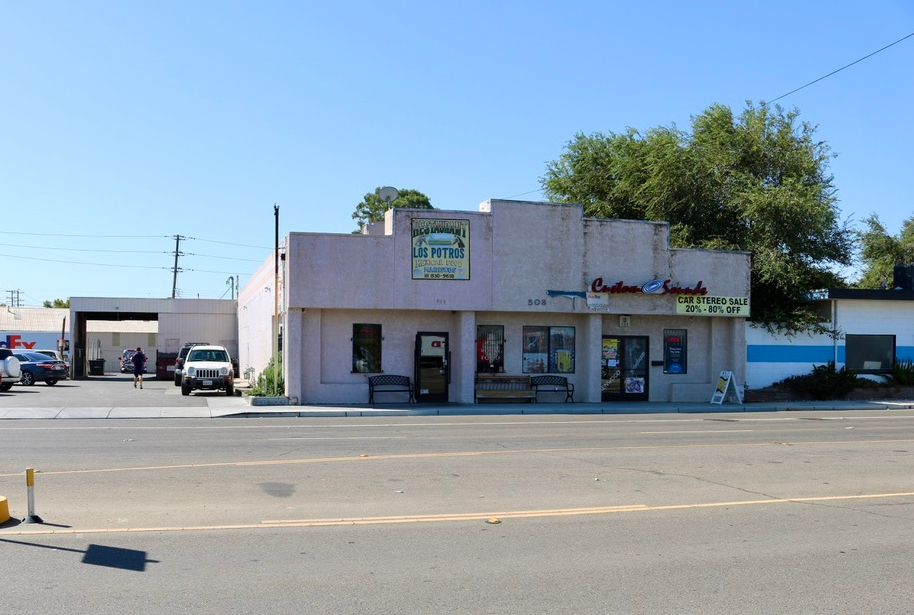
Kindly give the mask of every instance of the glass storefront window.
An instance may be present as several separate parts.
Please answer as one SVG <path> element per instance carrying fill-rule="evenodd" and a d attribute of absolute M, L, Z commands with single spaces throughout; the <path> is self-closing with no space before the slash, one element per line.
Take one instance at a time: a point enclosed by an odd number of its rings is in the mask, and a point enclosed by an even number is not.
<path fill-rule="evenodd" d="M 352 346 L 352 373 L 381 373 L 381 347 L 382 337 L 380 324 L 363 324 L 357 323 L 353 325 Z"/>
<path fill-rule="evenodd" d="M 523 337 L 522 368 L 523 373 L 573 373 L 575 368 L 575 327 L 523 326 Z"/>
<path fill-rule="evenodd" d="M 477 354 L 477 373 L 498 373 L 504 371 L 504 327 L 500 325 L 478 325 L 476 338 Z"/>
<path fill-rule="evenodd" d="M 549 338 L 550 342 L 549 359 L 549 371 L 552 373 L 573 373 L 575 365 L 575 331 L 574 327 L 551 327 Z"/>
<path fill-rule="evenodd" d="M 847 334 L 845 340 L 845 347 L 846 355 L 845 362 L 847 369 L 865 372 L 882 372 L 890 370 L 894 364 L 896 347 L 895 346 L 895 335 L 857 335 Z"/>
<path fill-rule="evenodd" d="M 663 335 L 664 353 L 663 373 L 668 374 L 687 374 L 687 330 L 683 329 L 664 329 Z"/>

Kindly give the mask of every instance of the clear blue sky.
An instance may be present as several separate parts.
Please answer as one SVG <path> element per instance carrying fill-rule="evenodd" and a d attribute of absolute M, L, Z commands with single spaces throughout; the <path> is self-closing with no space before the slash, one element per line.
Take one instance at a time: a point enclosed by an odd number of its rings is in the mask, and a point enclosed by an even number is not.
<path fill-rule="evenodd" d="M 421 190 L 438 209 L 475 210 L 487 198 L 541 199 L 539 178 L 575 134 L 675 125 L 688 131 L 691 117 L 717 102 L 741 112 L 747 100 L 770 101 L 914 32 L 912 0 L 717 2 L 650 1 L 324 2 L 199 0 L 6 2 L 0 10 L 0 302 L 15 289 L 23 306 L 71 296 L 171 297 L 174 235 L 183 235 L 178 286 L 180 297 L 229 298 L 228 277 L 238 274 L 242 285 L 270 252 L 274 236 L 273 203 L 280 206 L 280 232 L 352 232 L 351 214 L 364 195 L 383 185 Z M 914 212 L 911 185 L 914 135 L 914 37 L 777 102 L 818 127 L 817 135 L 839 155 L 830 163 L 843 215 L 856 223 L 876 212 L 893 235 Z"/>

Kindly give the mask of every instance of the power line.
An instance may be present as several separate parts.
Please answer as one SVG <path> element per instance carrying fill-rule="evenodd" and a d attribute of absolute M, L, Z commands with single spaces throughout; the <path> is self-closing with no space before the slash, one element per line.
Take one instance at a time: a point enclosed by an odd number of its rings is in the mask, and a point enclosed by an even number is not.
<path fill-rule="evenodd" d="M 128 250 L 91 249 L 81 248 L 68 248 L 52 246 L 40 246 L 0 243 L 0 246 L 31 249 L 97 253 L 136 254 L 173 254 L 173 251 Z M 248 259 L 196 253 L 182 253 L 183 255 L 217 259 L 260 263 L 263 259 Z"/>
<path fill-rule="evenodd" d="M 510 196 L 506 197 L 502 197 L 506 199 L 511 199 L 516 197 L 523 196 L 536 193 L 541 193 L 544 189 L 540 188 L 540 189 L 530 191 Z"/>
<path fill-rule="evenodd" d="M 251 262 L 258 263 L 263 262 L 263 259 L 247 259 L 232 257 L 228 257 L 195 253 L 184 253 L 185 255 L 190 256 L 195 256 L 205 258 L 210 258 L 224 260 L 231 260 L 247 262 Z"/>
<path fill-rule="evenodd" d="M 52 246 L 38 246 L 15 244 L 0 243 L 0 246 L 21 248 L 45 250 L 70 251 L 77 252 L 121 253 L 140 254 L 168 254 L 171 252 L 153 251 L 121 250 L 90 249 L 78 248 L 67 248 Z"/>
<path fill-rule="evenodd" d="M 233 243 L 221 241 L 204 239 L 200 238 L 192 237 L 185 237 L 185 239 L 200 241 L 205 242 L 212 243 L 235 246 L 241 247 L 245 247 L 268 250 L 272 250 L 272 248 L 268 247 Z"/>
<path fill-rule="evenodd" d="M 157 235 L 99 235 L 77 234 L 39 233 L 8 231 L 0 231 L 0 234 L 46 237 L 88 238 L 101 239 L 136 239 L 140 238 L 151 239 L 174 239 L 174 235 L 169 236 Z M 182 239 L 199 241 L 239 247 L 243 247 L 266 250 L 272 250 L 272 247 L 250 245 L 186 236 L 182 236 Z"/>
<path fill-rule="evenodd" d="M 141 235 L 94 235 L 72 234 L 40 233 L 19 232 L 11 231 L 0 231 L 0 234 L 21 235 L 51 237 L 62 237 L 85 238 L 168 238 L 168 236 L 153 235 L 149 236 Z"/>
<path fill-rule="evenodd" d="M 199 273 L 224 274 L 229 275 L 236 275 L 232 272 L 223 271 L 219 271 L 205 270 L 193 268 L 183 269 L 181 270 L 183 271 Z"/>
<path fill-rule="evenodd" d="M 831 76 L 889 48 L 913 36 L 914 36 L 914 32 L 913 32 L 890 44 L 840 68 L 825 75 L 789 92 L 767 102 L 772 103 L 777 101 Z"/>
<path fill-rule="evenodd" d="M 0 254 L 0 257 L 26 260 L 56 263 L 61 263 L 77 265 L 102 266 L 113 267 L 151 269 L 164 269 L 171 270 L 171 267 L 144 266 L 142 265 L 126 265 L 111 263 L 83 262 L 68 260 L 49 259 L 31 256 L 26 256 L 10 254 Z"/>

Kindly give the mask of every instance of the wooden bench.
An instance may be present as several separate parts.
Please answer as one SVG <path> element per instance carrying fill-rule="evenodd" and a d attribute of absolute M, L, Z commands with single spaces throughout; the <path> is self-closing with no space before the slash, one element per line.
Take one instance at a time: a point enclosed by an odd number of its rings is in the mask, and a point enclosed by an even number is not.
<path fill-rule="evenodd" d="M 535 376 L 531 377 L 531 384 L 534 389 L 536 395 L 542 392 L 565 392 L 565 402 L 569 401 L 573 402 L 574 386 L 566 377 L 551 375 L 543 375 L 541 376 Z"/>
<path fill-rule="evenodd" d="M 386 393 L 405 392 L 409 394 L 409 403 L 415 402 L 414 393 L 414 386 L 407 376 L 383 374 L 378 376 L 372 376 L 368 377 L 369 391 L 369 403 L 374 403 L 374 397 L 375 393 Z"/>
<path fill-rule="evenodd" d="M 475 400 L 478 404 L 479 400 L 500 401 L 536 401 L 535 392 L 531 384 L 530 376 L 515 376 L 500 374 L 477 374 L 475 385 Z"/>

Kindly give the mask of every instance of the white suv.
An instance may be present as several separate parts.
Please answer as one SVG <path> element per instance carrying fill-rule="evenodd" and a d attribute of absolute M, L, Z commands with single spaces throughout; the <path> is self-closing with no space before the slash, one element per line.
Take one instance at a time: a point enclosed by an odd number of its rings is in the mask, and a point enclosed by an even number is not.
<path fill-rule="evenodd" d="M 0 378 L 3 378 L 0 382 L 0 391 L 5 392 L 10 390 L 15 382 L 19 380 L 21 375 L 20 364 L 19 360 L 14 356 L 13 351 L 7 348 L 0 348 Z"/>
<path fill-rule="evenodd" d="M 225 347 L 213 345 L 197 345 L 190 349 L 184 362 L 181 378 L 181 389 L 182 395 L 188 395 L 194 390 L 224 390 L 227 396 L 234 396 L 234 370 L 229 353 Z"/>

